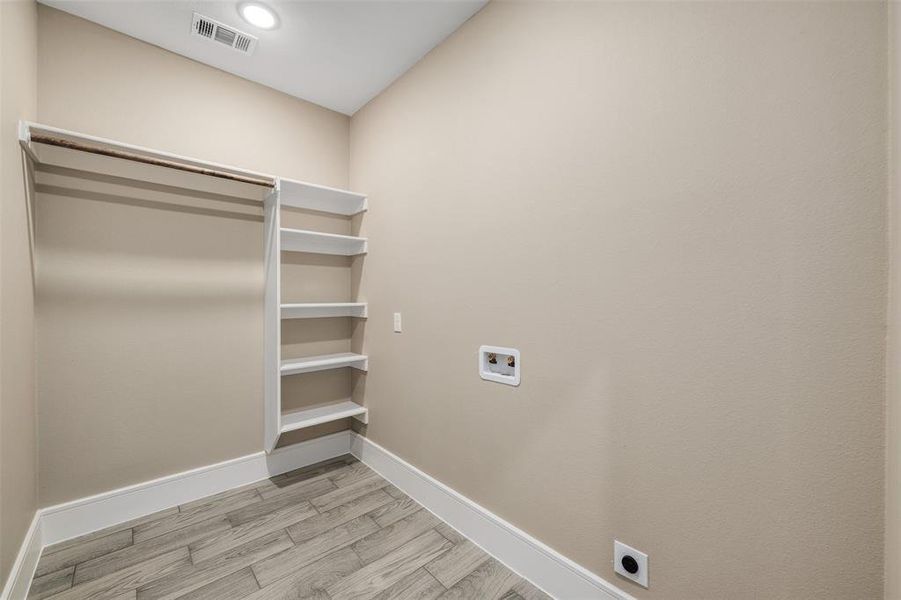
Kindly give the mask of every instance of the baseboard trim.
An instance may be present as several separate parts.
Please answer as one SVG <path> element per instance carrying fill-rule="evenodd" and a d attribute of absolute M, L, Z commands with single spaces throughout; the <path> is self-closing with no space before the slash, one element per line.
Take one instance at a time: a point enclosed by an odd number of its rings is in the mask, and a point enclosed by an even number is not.
<path fill-rule="evenodd" d="M 23 543 L 0 600 L 24 600 L 43 547 L 109 527 L 162 510 L 265 479 L 285 472 L 349 453 L 352 439 L 350 429 L 275 450 L 269 454 L 261 452 L 167 476 L 38 510 Z"/>
<path fill-rule="evenodd" d="M 348 453 L 351 441 L 351 431 L 347 430 L 275 450 L 269 454 L 261 452 L 145 482 L 62 504 L 41 509 L 44 545 L 50 545 L 185 503 L 255 482 L 284 472 Z"/>
<path fill-rule="evenodd" d="M 510 568 L 555 598 L 570 600 L 637 600 L 628 594 L 373 442 L 348 430 L 279 449 L 268 455 L 261 452 L 38 510 L 29 528 L 2 592 L 0 600 L 24 600 L 44 547 L 149 514 L 325 460 L 350 453 Z"/>
<path fill-rule="evenodd" d="M 0 600 L 17 600 L 26 598 L 29 587 L 37 566 L 43 546 L 40 513 L 39 510 L 34 516 L 8 576 L 0 596 Z"/>
<path fill-rule="evenodd" d="M 636 600 L 634 597 L 576 563 L 415 467 L 363 436 L 353 433 L 352 438 L 351 453 L 383 477 L 511 569 L 555 598 L 566 600 Z"/>

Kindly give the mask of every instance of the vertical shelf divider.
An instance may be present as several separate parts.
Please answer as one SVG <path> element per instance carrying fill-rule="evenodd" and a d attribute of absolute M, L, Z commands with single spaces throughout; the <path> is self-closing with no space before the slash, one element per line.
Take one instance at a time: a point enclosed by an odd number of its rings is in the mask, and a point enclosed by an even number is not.
<path fill-rule="evenodd" d="M 281 296 L 280 195 L 281 181 L 277 179 L 273 190 L 264 200 L 265 256 L 265 291 L 264 295 L 265 309 L 264 338 L 264 392 L 265 428 L 264 438 L 266 453 L 271 452 L 276 446 L 281 431 L 281 375 L 280 370 L 281 356 Z"/>

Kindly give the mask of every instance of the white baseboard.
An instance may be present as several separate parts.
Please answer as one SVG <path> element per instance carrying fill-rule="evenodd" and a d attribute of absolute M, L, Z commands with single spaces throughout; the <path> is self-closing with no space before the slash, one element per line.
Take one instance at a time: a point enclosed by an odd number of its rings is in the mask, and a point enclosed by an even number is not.
<path fill-rule="evenodd" d="M 441 519 L 514 571 L 555 598 L 562 600 L 636 600 L 632 596 L 556 551 L 371 441 L 355 433 L 352 436 L 352 454 Z"/>
<path fill-rule="evenodd" d="M 273 451 L 269 456 L 262 452 L 38 510 L 26 535 L 2 593 L 0 600 L 24 600 L 43 548 L 47 546 L 175 506 L 351 452 L 364 463 L 507 566 L 556 598 L 563 600 L 636 600 L 632 596 L 574 562 L 376 444 L 350 431 L 344 431 Z"/>
<path fill-rule="evenodd" d="M 351 441 L 350 430 L 340 432 L 278 449 L 269 454 L 261 452 L 176 474 L 42 509 L 41 514 L 44 545 L 50 545 L 175 506 L 258 481 L 284 472 L 348 453 Z"/>
<path fill-rule="evenodd" d="M 0 600 L 17 600 L 26 598 L 27 593 L 38 563 L 43 546 L 40 515 L 39 510 L 34 516 L 4 586 L 0 595 Z"/>
<path fill-rule="evenodd" d="M 245 485 L 295 469 L 350 453 L 351 431 L 347 430 L 275 450 L 269 454 L 261 452 L 153 480 L 38 510 L 17 558 L 0 600 L 24 600 L 43 547 L 106 528 L 165 509 Z"/>

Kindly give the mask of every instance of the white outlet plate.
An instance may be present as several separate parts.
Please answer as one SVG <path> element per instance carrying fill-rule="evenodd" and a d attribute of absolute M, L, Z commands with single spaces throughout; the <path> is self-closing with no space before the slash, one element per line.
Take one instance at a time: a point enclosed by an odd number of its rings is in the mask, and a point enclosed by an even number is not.
<path fill-rule="evenodd" d="M 616 573 L 648 589 L 648 555 L 619 541 L 614 540 L 614 569 Z M 622 564 L 622 558 L 626 556 L 632 556 L 636 561 L 638 565 L 638 571 L 633 574 L 626 571 Z"/>

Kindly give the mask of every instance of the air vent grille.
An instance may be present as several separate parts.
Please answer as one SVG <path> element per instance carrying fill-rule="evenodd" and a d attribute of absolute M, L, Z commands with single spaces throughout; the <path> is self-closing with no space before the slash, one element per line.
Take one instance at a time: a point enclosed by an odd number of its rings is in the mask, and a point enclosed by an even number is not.
<path fill-rule="evenodd" d="M 239 35 L 234 44 L 234 48 L 243 52 L 248 52 L 248 51 L 253 41 L 249 38 L 243 35 Z"/>
<path fill-rule="evenodd" d="M 197 13 L 193 13 L 192 26 L 192 34 L 216 42 L 245 54 L 252 54 L 256 46 L 257 38 L 251 35 L 227 26 L 215 20 Z"/>
<path fill-rule="evenodd" d="M 207 20 L 201 19 L 196 19 L 195 22 L 195 32 L 200 35 L 204 37 L 211 38 L 213 37 L 213 33 L 216 27 L 213 23 Z M 197 16 L 195 13 L 195 17 Z"/>

